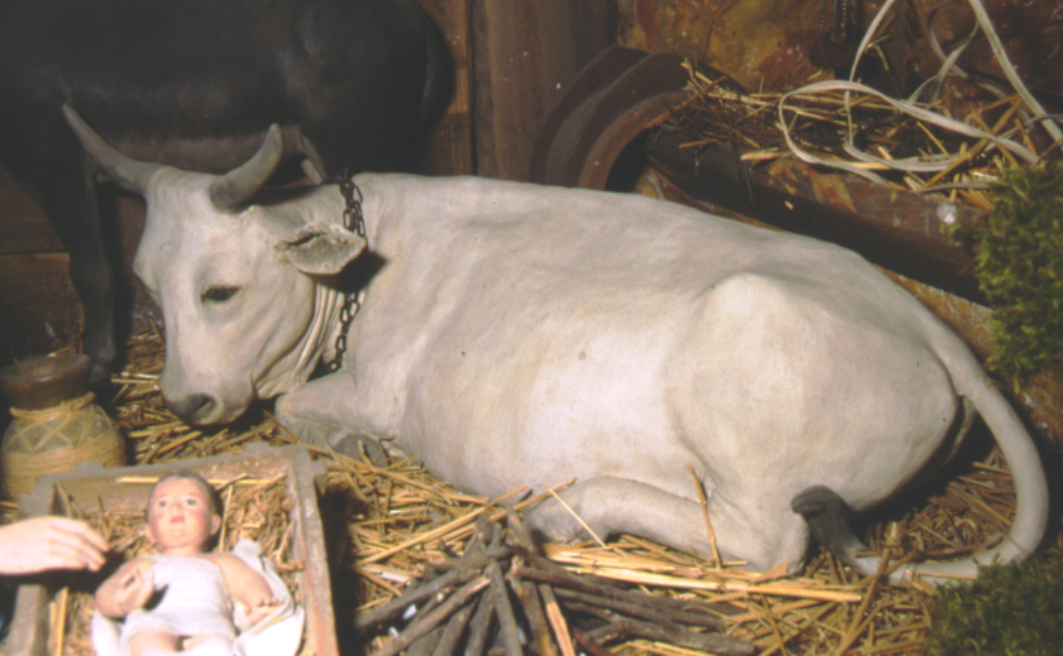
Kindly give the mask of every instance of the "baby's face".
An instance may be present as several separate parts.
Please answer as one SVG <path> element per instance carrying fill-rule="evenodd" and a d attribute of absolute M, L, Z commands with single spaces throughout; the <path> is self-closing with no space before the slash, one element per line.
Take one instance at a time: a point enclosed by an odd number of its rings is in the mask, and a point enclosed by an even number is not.
<path fill-rule="evenodd" d="M 162 553 L 174 555 L 194 555 L 202 552 L 213 534 L 220 528 L 220 518 L 213 513 L 207 493 L 197 481 L 181 478 L 172 478 L 164 481 L 156 487 L 149 505 L 147 536 Z"/>

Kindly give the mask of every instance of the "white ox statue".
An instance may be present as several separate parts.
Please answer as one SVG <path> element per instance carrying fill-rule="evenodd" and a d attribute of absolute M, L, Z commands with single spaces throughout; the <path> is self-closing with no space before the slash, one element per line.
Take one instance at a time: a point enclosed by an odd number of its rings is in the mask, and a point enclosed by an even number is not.
<path fill-rule="evenodd" d="M 816 240 L 760 229 L 642 196 L 545 187 L 484 179 L 365 174 L 353 178 L 364 197 L 365 240 L 342 227 L 345 199 L 335 184 L 252 204 L 282 145 L 275 130 L 253 160 L 223 178 L 125 159 L 70 115 L 83 143 L 114 180 L 147 196 L 147 223 L 135 260 L 136 271 L 164 310 L 167 358 L 159 383 L 168 405 L 189 422 L 207 424 L 234 420 L 256 399 L 278 396 L 275 413 L 302 438 L 336 441 L 350 434 L 392 435 L 392 446 L 421 460 L 432 475 L 473 493 L 496 497 L 524 485 L 537 492 L 575 480 L 560 496 L 599 535 L 628 532 L 701 554 L 713 553 L 692 470 L 708 496 L 708 511 L 720 555 L 761 570 L 780 563 L 800 568 L 813 533 L 856 567 L 872 571 L 878 560 L 853 558 L 858 542 L 843 523 L 846 508 L 864 512 L 941 470 L 978 412 L 994 434 L 1013 472 L 1018 494 L 1017 516 L 1008 537 L 978 560 L 1021 560 L 1039 545 L 1047 521 L 1047 488 L 1036 448 L 1014 411 L 989 382 L 965 345 L 911 296 L 854 253 Z M 346 335 L 348 346 L 338 371 L 307 382 L 319 359 L 334 357 L 344 296 L 335 286 L 337 274 L 361 254 L 377 267 Z M 546 538 L 573 538 L 582 528 L 566 509 L 551 500 L 528 518 Z M 246 199 L 243 212 L 220 213 L 210 199 L 217 194 Z M 977 564 L 971 560 L 934 567 L 932 571 L 973 575 Z"/>

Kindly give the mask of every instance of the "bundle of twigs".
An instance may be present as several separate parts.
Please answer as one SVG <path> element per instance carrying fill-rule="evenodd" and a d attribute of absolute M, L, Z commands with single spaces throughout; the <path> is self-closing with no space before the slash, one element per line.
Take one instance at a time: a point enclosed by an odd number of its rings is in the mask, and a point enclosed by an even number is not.
<path fill-rule="evenodd" d="M 353 619 L 356 629 L 364 632 L 417 608 L 415 616 L 405 629 L 374 652 L 374 656 L 392 656 L 405 648 L 408 655 L 450 656 L 463 640 L 466 655 L 484 654 L 493 618 L 505 656 L 521 656 L 523 649 L 519 625 L 527 625 L 538 654 L 574 656 L 573 640 L 590 655 L 610 654 L 602 645 L 617 638 L 637 637 L 727 656 L 753 654 L 753 644 L 720 634 L 727 626 L 711 605 L 698 601 L 673 599 L 622 589 L 595 577 L 574 574 L 539 554 L 535 544 L 523 529 L 515 512 L 507 513 L 507 530 L 481 516 L 462 558 L 443 557 L 430 560 L 424 580 L 395 599 Z M 735 615 L 736 609 L 726 604 L 723 609 Z"/>

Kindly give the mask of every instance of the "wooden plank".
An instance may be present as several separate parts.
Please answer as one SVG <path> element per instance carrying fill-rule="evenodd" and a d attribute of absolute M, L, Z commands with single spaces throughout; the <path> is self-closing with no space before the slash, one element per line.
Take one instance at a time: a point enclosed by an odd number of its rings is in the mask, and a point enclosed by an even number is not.
<path fill-rule="evenodd" d="M 530 164 L 537 134 L 548 112 L 580 70 L 611 42 L 613 29 L 608 0 L 539 0 L 535 2 L 515 2 L 511 0 L 472 0 L 471 10 L 473 127 L 477 174 L 485 176 L 516 180 L 529 180 Z"/>

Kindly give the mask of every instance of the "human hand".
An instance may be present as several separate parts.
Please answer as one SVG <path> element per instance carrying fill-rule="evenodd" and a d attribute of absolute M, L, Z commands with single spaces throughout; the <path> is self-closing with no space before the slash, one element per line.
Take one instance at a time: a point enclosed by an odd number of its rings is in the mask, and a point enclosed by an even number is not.
<path fill-rule="evenodd" d="M 54 516 L 42 516 L 28 519 L 0 527 L 0 575 L 18 575 L 31 574 L 54 569 L 87 569 L 97 572 L 105 563 L 104 553 L 110 550 L 107 542 L 98 532 L 82 521 Z"/>

